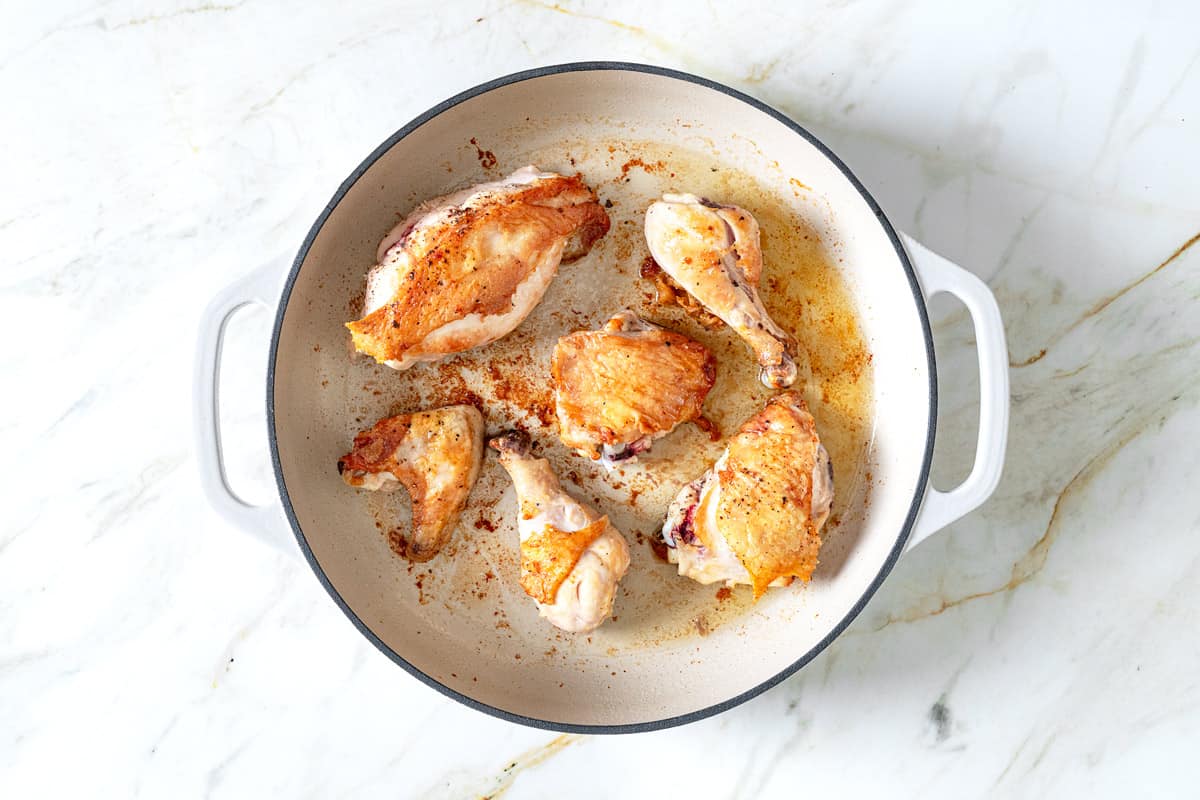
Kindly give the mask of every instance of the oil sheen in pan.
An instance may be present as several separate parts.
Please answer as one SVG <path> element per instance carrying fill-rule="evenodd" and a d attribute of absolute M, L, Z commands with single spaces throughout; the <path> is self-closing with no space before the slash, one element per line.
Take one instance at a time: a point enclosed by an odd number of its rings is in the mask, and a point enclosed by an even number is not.
<path fill-rule="evenodd" d="M 480 649 L 500 657 L 576 661 L 663 646 L 680 646 L 754 612 L 749 587 L 726 590 L 683 579 L 650 548 L 671 499 L 682 485 L 698 476 L 718 457 L 722 446 L 693 425 L 682 426 L 634 463 L 610 473 L 564 449 L 555 432 L 548 360 L 559 335 L 598 326 L 623 307 L 705 343 L 718 358 L 717 382 L 705 405 L 706 414 L 727 436 L 772 394 L 757 381 L 757 369 L 744 343 L 728 329 L 708 331 L 677 308 L 656 306 L 652 284 L 638 275 L 647 252 L 642 231 L 644 208 L 665 191 L 689 191 L 748 208 L 760 222 L 765 264 L 762 292 L 771 316 L 798 337 L 810 354 L 816 384 L 808 399 L 836 472 L 836 498 L 814 581 L 828 579 L 845 557 L 869 497 L 872 366 L 852 298 L 837 265 L 839 246 L 822 233 L 821 211 L 797 175 L 785 197 L 724 166 L 717 156 L 652 143 L 558 143 L 552 150 L 496 153 L 498 164 L 475 175 L 448 174 L 447 188 L 502 175 L 527 163 L 566 173 L 580 171 L 609 207 L 612 229 L 584 259 L 562 267 L 542 302 L 516 331 L 495 344 L 400 373 L 363 363 L 374 379 L 364 382 L 363 409 L 386 399 L 394 413 L 451 402 L 477 402 L 485 412 L 489 435 L 516 424 L 529 430 L 569 491 L 608 514 L 629 541 L 634 558 L 617 598 L 614 618 L 590 636 L 567 636 L 537 618 L 535 607 L 519 588 L 516 510 L 508 479 L 489 456 L 452 542 L 430 563 L 413 565 L 398 557 L 382 568 L 396 571 L 397 592 L 430 607 L 431 619 L 481 619 L 485 625 L 445 625 L 442 636 L 487 630 L 494 640 L 477 642 Z M 363 495 L 383 533 L 409 528 L 408 501 L 403 492 Z M 803 613 L 805 588 L 799 582 L 784 590 L 798 613 Z M 362 422 L 347 420 L 347 443 Z"/>

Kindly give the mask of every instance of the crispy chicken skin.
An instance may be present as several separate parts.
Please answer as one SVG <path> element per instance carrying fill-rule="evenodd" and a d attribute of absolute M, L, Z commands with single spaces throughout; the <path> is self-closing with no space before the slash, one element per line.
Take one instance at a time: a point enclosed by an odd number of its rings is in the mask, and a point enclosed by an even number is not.
<path fill-rule="evenodd" d="M 682 288 L 742 337 L 753 351 L 760 367 L 760 379 L 770 388 L 785 388 L 792 385 L 798 377 L 796 340 L 771 320 L 757 292 L 762 270 L 762 259 L 758 223 L 749 212 L 736 206 L 721 205 L 691 194 L 664 194 L 661 200 L 651 204 L 645 215 L 645 236 L 654 261 Z"/>
<path fill-rule="evenodd" d="M 785 392 L 770 399 L 764 409 L 745 422 L 729 443 L 723 455 L 705 475 L 685 487 L 671 504 L 662 534 L 672 563 L 678 564 L 680 574 L 703 583 L 751 584 L 757 598 L 770 586 L 788 585 L 794 577 L 807 582 L 816 566 L 821 540 L 820 531 L 828 518 L 833 498 L 832 466 L 805 403 L 795 392 Z"/>
<path fill-rule="evenodd" d="M 589 459 L 599 459 L 607 468 L 620 461 L 632 461 L 656 439 L 667 434 L 681 423 L 699 419 L 702 405 L 715 380 L 717 362 L 709 350 L 700 343 L 647 322 L 627 310 L 615 316 L 599 331 L 578 331 L 558 339 L 551 363 L 559 434 L 563 444 Z"/>
<path fill-rule="evenodd" d="M 371 490 L 394 488 L 403 484 L 412 499 L 413 529 L 407 543 L 407 556 L 414 561 L 426 561 L 434 557 L 452 534 L 479 472 L 482 458 L 483 417 L 474 406 L 457 405 L 383 419 L 355 436 L 352 451 L 338 460 L 337 467 L 346 484 Z"/>
<path fill-rule="evenodd" d="M 530 438 L 524 433 L 514 431 L 502 434 L 489 442 L 513 481 L 519 505 L 518 529 L 520 538 L 522 587 L 537 603 L 541 616 L 563 631 L 585 633 L 598 628 L 611 614 L 617 586 L 629 567 L 630 555 L 624 536 L 605 517 L 565 493 L 547 461 L 532 455 Z"/>
<path fill-rule="evenodd" d="M 541 299 L 561 262 L 581 258 L 609 228 L 609 218 L 592 190 L 577 177 L 567 177 L 528 166 L 497 182 L 479 185 L 424 203 L 391 231 L 379 245 L 378 264 L 368 275 L 362 319 L 347 323 L 356 349 L 395 369 L 404 369 L 417 362 L 434 360 L 500 339 L 520 324 Z"/>

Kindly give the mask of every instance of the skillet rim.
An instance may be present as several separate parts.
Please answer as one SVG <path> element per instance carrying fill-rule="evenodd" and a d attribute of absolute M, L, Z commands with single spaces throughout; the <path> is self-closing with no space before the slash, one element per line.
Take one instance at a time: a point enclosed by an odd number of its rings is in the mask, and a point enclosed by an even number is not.
<path fill-rule="evenodd" d="M 697 75 L 655 65 L 615 61 L 579 61 L 546 66 L 516 72 L 480 84 L 452 96 L 414 118 L 379 145 L 343 181 L 308 232 L 292 264 L 277 306 L 270 344 L 266 382 L 267 424 L 272 466 L 283 510 L 306 560 L 327 592 L 355 627 L 383 654 L 425 685 L 473 709 L 510 722 L 539 729 L 582 734 L 616 734 L 649 732 L 683 725 L 723 713 L 769 690 L 804 667 L 844 632 L 887 578 L 904 550 L 926 493 L 935 441 L 938 397 L 934 345 L 925 299 L 915 271 L 896 232 L 877 202 L 844 162 L 808 130 L 778 110 L 738 90 Z M 493 706 L 456 691 L 416 667 L 379 638 L 349 607 L 316 560 L 294 511 L 283 475 L 279 453 L 274 402 L 275 371 L 282 325 L 296 279 L 312 245 L 341 200 L 378 159 L 407 136 L 433 118 L 466 101 L 507 85 L 559 74 L 589 71 L 624 71 L 664 77 L 691 83 L 725 94 L 778 121 L 810 143 L 841 171 L 867 204 L 889 238 L 909 282 L 924 337 L 929 381 L 929 408 L 926 442 L 916 489 L 895 543 L 877 574 L 845 616 L 819 642 L 778 674 L 727 700 L 688 713 L 644 722 L 601 725 L 566 723 L 526 716 Z"/>

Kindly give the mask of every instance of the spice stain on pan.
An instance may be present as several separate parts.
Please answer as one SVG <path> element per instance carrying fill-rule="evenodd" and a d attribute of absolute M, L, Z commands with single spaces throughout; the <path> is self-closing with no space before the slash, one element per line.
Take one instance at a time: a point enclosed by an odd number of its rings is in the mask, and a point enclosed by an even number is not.
<path fill-rule="evenodd" d="M 486 170 L 493 170 L 497 165 L 497 158 L 491 150 L 486 150 L 482 148 L 475 137 L 471 137 L 469 141 L 471 145 L 475 148 L 477 157 L 481 167 Z"/>

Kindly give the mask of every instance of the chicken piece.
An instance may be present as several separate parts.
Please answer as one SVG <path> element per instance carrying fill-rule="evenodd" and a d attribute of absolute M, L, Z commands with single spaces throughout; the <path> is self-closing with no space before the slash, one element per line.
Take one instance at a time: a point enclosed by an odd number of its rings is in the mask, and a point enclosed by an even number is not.
<path fill-rule="evenodd" d="M 558 339 L 553 355 L 551 368 L 555 387 L 556 411 L 561 442 L 589 459 L 599 459 L 606 469 L 621 461 L 632 462 L 655 441 L 682 423 L 699 419 L 703 401 L 715 382 L 716 359 L 704 345 L 645 321 L 627 310 L 614 316 L 600 331 L 578 331 Z"/>
<path fill-rule="evenodd" d="M 384 238 L 377 253 L 378 264 L 368 275 L 362 319 L 348 323 L 356 349 L 399 371 L 422 361 L 431 361 L 497 340 L 515 329 L 539 302 L 562 261 L 578 260 L 609 230 L 609 218 L 592 190 L 577 177 L 566 177 L 527 166 L 498 182 L 481 184 L 423 203 Z"/>
<path fill-rule="evenodd" d="M 793 391 L 771 397 L 764 409 L 746 421 L 729 443 L 724 453 L 706 474 L 684 487 L 671 504 L 662 532 L 670 562 L 678 564 L 680 574 L 702 583 L 751 584 L 757 598 L 770 586 L 788 585 L 794 577 L 807 581 L 815 568 L 821 541 L 820 532 L 829 515 L 833 497 L 832 466 L 804 401 Z"/>
<path fill-rule="evenodd" d="M 796 339 L 773 322 L 765 309 L 757 292 L 762 270 L 762 259 L 757 222 L 749 212 L 736 206 L 720 205 L 692 194 L 664 194 L 662 200 L 651 204 L 645 216 L 645 237 L 654 260 L 677 284 L 742 337 L 753 351 L 760 367 L 760 380 L 771 389 L 792 386 L 798 375 Z"/>
<path fill-rule="evenodd" d="M 402 484 L 411 496 L 413 529 L 408 539 L 406 556 L 419 563 L 433 558 L 450 537 L 478 476 L 482 459 L 483 417 L 473 405 L 457 405 L 386 418 L 356 435 L 352 451 L 337 461 L 338 471 L 348 485 L 373 490 L 390 490 Z"/>
<path fill-rule="evenodd" d="M 548 462 L 531 454 L 531 442 L 527 434 L 512 431 L 492 439 L 488 444 L 499 453 L 501 463 L 508 472 L 516 490 L 519 508 L 518 526 L 521 557 L 521 586 L 537 603 L 541 616 L 560 629 L 570 632 L 589 632 L 600 626 L 611 614 L 617 585 L 628 569 L 631 557 L 624 536 L 603 516 L 563 491 Z"/>

